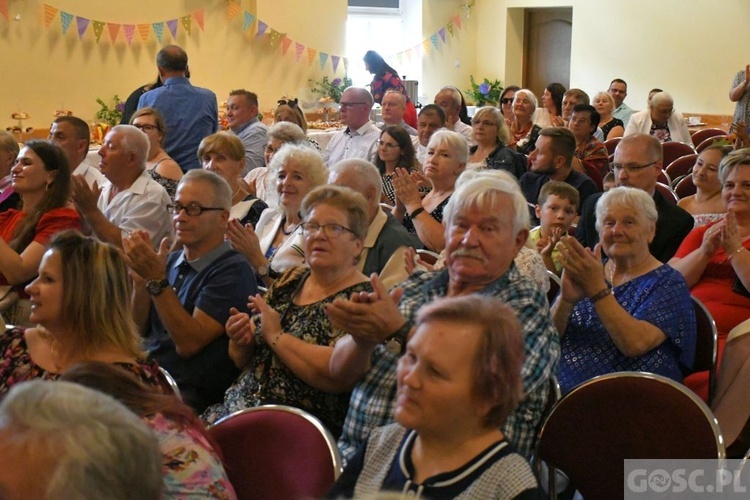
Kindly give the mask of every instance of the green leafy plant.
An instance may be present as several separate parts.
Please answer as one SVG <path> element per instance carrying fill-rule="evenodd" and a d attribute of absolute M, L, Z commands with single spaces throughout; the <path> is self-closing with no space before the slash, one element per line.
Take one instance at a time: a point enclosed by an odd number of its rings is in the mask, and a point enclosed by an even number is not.
<path fill-rule="evenodd" d="M 333 100 L 334 102 L 339 103 L 344 90 L 352 85 L 352 80 L 346 76 L 343 78 L 335 78 L 331 81 L 327 76 L 324 76 L 321 82 L 310 79 L 309 82 L 311 85 L 311 92 L 315 94 L 320 94 L 323 98 L 327 97 Z"/>
<path fill-rule="evenodd" d="M 112 107 L 100 98 L 96 98 L 96 102 L 100 105 L 101 109 L 96 112 L 95 116 L 97 120 L 109 124 L 110 126 L 114 126 L 120 123 L 124 108 L 124 102 L 121 101 L 118 95 L 114 95 L 112 100 L 114 104 Z"/>
<path fill-rule="evenodd" d="M 476 106 L 483 106 L 489 103 L 496 105 L 499 103 L 500 97 L 503 90 L 502 82 L 498 80 L 489 81 L 486 77 L 481 83 L 477 84 L 473 75 L 471 75 L 470 78 L 471 84 L 471 88 L 466 91 L 467 95 L 473 100 Z"/>

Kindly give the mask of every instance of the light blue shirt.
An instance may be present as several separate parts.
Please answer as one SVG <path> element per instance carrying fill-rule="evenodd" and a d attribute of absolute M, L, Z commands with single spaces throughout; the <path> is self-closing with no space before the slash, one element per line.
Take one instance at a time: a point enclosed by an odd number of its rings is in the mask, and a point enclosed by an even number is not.
<path fill-rule="evenodd" d="M 267 126 L 260 121 L 257 117 L 231 131 L 243 142 L 245 150 L 245 157 L 246 161 L 242 173 L 243 178 L 250 171 L 256 168 L 265 167 L 265 161 L 264 150 L 268 141 Z"/>

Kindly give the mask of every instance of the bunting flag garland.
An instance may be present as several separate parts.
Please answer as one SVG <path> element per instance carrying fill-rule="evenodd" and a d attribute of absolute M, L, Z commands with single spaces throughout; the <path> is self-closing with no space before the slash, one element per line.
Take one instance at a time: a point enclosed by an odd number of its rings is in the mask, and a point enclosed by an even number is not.
<path fill-rule="evenodd" d="M 227 12 L 227 16 L 230 21 L 236 17 L 239 13 L 241 9 L 240 2 L 237 0 L 229 0 Z"/>
<path fill-rule="evenodd" d="M 167 26 L 172 36 L 172 37 L 176 42 L 177 36 L 177 29 L 178 25 L 177 23 L 177 19 L 172 19 L 167 21 Z"/>
<path fill-rule="evenodd" d="M 321 52 L 319 52 L 319 57 L 321 68 L 322 69 L 326 68 L 325 67 L 325 65 L 329 56 L 329 54 Z"/>
<path fill-rule="evenodd" d="M 61 12 L 61 22 L 62 30 L 63 34 L 65 34 L 69 28 L 72 22 L 74 16 L 72 14 L 65 12 Z"/>
<path fill-rule="evenodd" d="M 437 34 L 433 34 L 432 36 L 431 34 L 430 40 L 435 48 L 436 49 L 440 48 L 439 47 L 438 40 L 438 36 Z"/>
<path fill-rule="evenodd" d="M 44 10 L 45 28 L 49 28 L 52 22 L 58 11 L 58 9 L 54 7 L 44 4 Z"/>
<path fill-rule="evenodd" d="M 454 33 L 454 30 L 453 21 L 450 21 L 446 26 L 447 30 L 452 37 Z"/>
<path fill-rule="evenodd" d="M 430 45 L 430 41 L 429 39 L 425 39 L 422 43 L 422 47 L 425 55 L 430 54 L 431 52 Z"/>
<path fill-rule="evenodd" d="M 79 39 L 81 39 L 87 29 L 90 22 L 90 20 L 85 18 L 82 18 L 78 16 L 76 16 L 76 22 Z"/>
<path fill-rule="evenodd" d="M 267 29 L 268 25 L 260 20 L 261 19 L 258 19 L 257 26 L 257 33 L 256 37 L 262 37 Z"/>
<path fill-rule="evenodd" d="M 312 64 L 313 60 L 314 60 L 317 53 L 317 49 L 307 47 L 307 51 L 308 59 L 308 65 Z"/>
<path fill-rule="evenodd" d="M 121 26 L 120 24 L 112 23 L 108 23 L 107 25 L 110 36 L 111 41 L 114 43 L 116 39 L 119 32 Z"/>
<path fill-rule="evenodd" d="M 442 41 L 444 45 L 446 41 L 446 28 L 444 27 L 440 29 L 438 33 Z"/>
<path fill-rule="evenodd" d="M 305 48 L 304 45 L 295 42 L 295 47 L 296 59 L 297 63 L 300 59 L 303 53 Z"/>
<path fill-rule="evenodd" d="M 334 73 L 336 73 L 340 60 L 340 56 L 332 55 L 331 56 L 331 60 Z"/>
<path fill-rule="evenodd" d="M 129 24 L 128 25 L 124 25 L 123 30 L 124 30 L 125 38 L 129 46 L 131 43 L 134 35 L 135 29 L 135 25 Z"/>
<path fill-rule="evenodd" d="M 255 18 L 255 16 L 246 10 L 244 14 L 243 31 L 247 31 L 252 24 Z"/>
<path fill-rule="evenodd" d="M 92 24 L 94 30 L 95 38 L 98 44 L 104 29 L 105 23 L 98 21 L 93 21 Z"/>
<path fill-rule="evenodd" d="M 9 1 L 7 0 L 0 0 L 0 14 L 4 17 L 6 21 L 9 20 L 9 7 L 8 5 Z"/>
<path fill-rule="evenodd" d="M 269 43 L 272 48 L 276 48 L 279 45 L 282 34 L 277 31 L 273 29 L 270 29 Z"/>
<path fill-rule="evenodd" d="M 78 38 L 82 39 L 89 26 L 93 27 L 95 39 L 99 43 L 106 26 L 111 42 L 115 43 L 121 28 L 123 28 L 126 42 L 130 45 L 133 39 L 136 25 L 143 43 L 147 41 L 152 29 L 161 43 L 163 38 L 164 24 L 168 27 L 173 39 L 177 40 L 177 34 L 180 24 L 188 35 L 192 32 L 192 22 L 194 18 L 200 29 L 204 30 L 204 10 L 200 9 L 181 17 L 148 24 L 125 24 L 91 19 L 60 10 L 53 6 L 43 4 L 44 22 L 46 28 L 50 28 L 56 15 L 60 14 L 62 33 L 66 34 L 75 18 Z M 234 1 L 239 9 L 238 0 Z M 2 2 L 8 0 L 0 0 Z"/>
<path fill-rule="evenodd" d="M 285 55 L 290 47 L 292 43 L 292 40 L 290 39 L 285 35 L 284 35 L 281 40 L 282 50 L 282 54 Z"/>

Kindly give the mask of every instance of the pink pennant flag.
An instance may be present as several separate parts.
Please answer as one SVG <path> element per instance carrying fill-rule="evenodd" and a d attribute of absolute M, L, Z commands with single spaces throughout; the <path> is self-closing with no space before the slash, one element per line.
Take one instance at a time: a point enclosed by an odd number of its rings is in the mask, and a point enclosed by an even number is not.
<path fill-rule="evenodd" d="M 132 41 L 134 35 L 135 29 L 135 25 L 129 24 L 123 26 L 123 30 L 125 35 L 126 42 L 130 45 Z"/>
<path fill-rule="evenodd" d="M 340 56 L 332 55 L 331 56 L 331 61 L 334 72 L 335 74 L 340 61 Z"/>
<path fill-rule="evenodd" d="M 176 40 L 178 23 L 177 19 L 167 20 L 167 25 L 173 39 Z"/>
<path fill-rule="evenodd" d="M 107 26 L 111 40 L 114 43 L 116 39 L 119 32 L 121 26 L 120 24 L 112 23 L 107 23 Z"/>
<path fill-rule="evenodd" d="M 268 25 L 260 20 L 258 20 L 257 25 L 257 33 L 256 37 L 262 37 L 268 27 Z"/>
<path fill-rule="evenodd" d="M 442 41 L 444 45 L 446 41 L 446 28 L 444 27 L 440 29 L 438 33 Z"/>
<path fill-rule="evenodd" d="M 299 61 L 305 49 L 305 46 L 299 43 L 295 42 L 295 50 L 296 58 L 295 58 L 297 62 Z"/>
<path fill-rule="evenodd" d="M 76 15 L 76 19 L 77 29 L 79 38 L 80 40 L 85 33 L 89 25 L 90 21 L 89 19 L 84 18 L 77 16 Z"/>
<path fill-rule="evenodd" d="M 198 10 L 193 13 L 193 17 L 200 28 L 202 31 L 204 28 L 204 11 L 205 10 L 202 9 Z"/>

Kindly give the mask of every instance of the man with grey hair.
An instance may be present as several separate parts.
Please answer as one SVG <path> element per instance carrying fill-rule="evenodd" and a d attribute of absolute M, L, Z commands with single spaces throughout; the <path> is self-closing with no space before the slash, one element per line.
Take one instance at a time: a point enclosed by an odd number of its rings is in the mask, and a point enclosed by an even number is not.
<path fill-rule="evenodd" d="M 103 186 L 89 185 L 84 177 L 75 175 L 72 179 L 72 198 L 77 209 L 97 238 L 118 247 L 122 247 L 122 238 L 134 230 L 146 230 L 153 241 L 158 242 L 163 238 L 172 236 L 172 231 L 167 206 L 171 201 L 165 189 L 151 177 L 145 169 L 150 145 L 149 140 L 145 133 L 131 125 L 117 125 L 108 132 L 98 153 L 101 158 L 99 165 L 101 172 L 107 179 Z"/>
<path fill-rule="evenodd" d="M 181 47 L 174 45 L 167 45 L 160 50 L 156 58 L 157 69 L 163 86 L 151 90 L 141 95 L 137 108 L 152 107 L 160 111 L 164 118 L 167 130 L 164 149 L 180 166 L 185 171 L 201 167 L 197 155 L 197 149 L 202 139 L 218 131 L 218 108 L 216 95 L 210 90 L 194 86 L 190 83 L 187 54 Z"/>
<path fill-rule="evenodd" d="M 457 88 L 450 86 L 445 86 L 436 95 L 434 99 L 434 103 L 442 108 L 446 115 L 445 128 L 452 131 L 459 133 L 465 137 L 470 146 L 474 144 L 472 136 L 472 127 L 460 120 L 459 116 L 462 108 L 462 97 L 460 92 Z"/>
<path fill-rule="evenodd" d="M 693 146 L 687 123 L 681 113 L 675 111 L 672 97 L 666 92 L 657 92 L 651 99 L 648 109 L 633 114 L 624 132 L 624 137 L 640 133 L 648 134 L 658 139 L 660 143 L 669 142 L 683 142 L 689 145 Z"/>
<path fill-rule="evenodd" d="M 391 88 L 384 94 L 381 105 L 381 111 L 383 123 L 378 126 L 382 129 L 388 126 L 399 126 L 406 130 L 412 136 L 417 136 L 417 130 L 412 127 L 403 120 L 406 109 L 407 100 L 405 95 Z"/>
<path fill-rule="evenodd" d="M 548 395 L 547 382 L 556 371 L 560 350 L 560 342 L 551 319 L 546 297 L 534 282 L 520 274 L 513 260 L 526 241 L 529 233 L 529 218 L 526 201 L 515 181 L 499 179 L 492 173 L 478 173 L 465 181 L 459 180 L 454 193 L 444 212 L 446 251 L 446 268 L 438 271 L 415 274 L 389 294 L 378 278 L 372 278 L 374 293 L 353 296 L 351 300 L 336 300 L 325 308 L 334 326 L 350 333 L 336 344 L 330 365 L 332 376 L 361 377 L 353 392 L 339 445 L 343 458 L 350 461 L 355 450 L 365 442 L 371 429 L 393 422 L 396 397 L 396 365 L 412 332 L 415 316 L 421 306 L 440 297 L 479 294 L 494 297 L 514 309 L 522 326 L 526 357 L 522 370 L 525 398 L 502 427 L 503 433 L 522 455 L 529 457 L 534 449 L 537 427 L 541 421 Z"/>
<path fill-rule="evenodd" d="M 358 265 L 359 271 L 368 276 L 375 272 L 388 290 L 408 278 L 405 266 L 405 255 L 408 248 L 412 246 L 412 239 L 405 227 L 390 214 L 381 208 L 382 180 L 377 168 L 369 162 L 359 159 L 348 159 L 337 163 L 330 168 L 329 184 L 347 187 L 363 195 L 368 205 L 369 226 Z"/>
<path fill-rule="evenodd" d="M 4 459 L 0 470 L 0 497 L 11 499 L 102 499 L 124 500 L 135 498 L 146 500 L 161 498 L 163 489 L 162 458 L 156 437 L 143 421 L 123 405 L 108 395 L 73 383 L 35 380 L 13 386 L 0 405 L 0 455 Z"/>
<path fill-rule="evenodd" d="M 145 343 L 150 355 L 175 378 L 185 401 L 199 413 L 209 405 L 223 400 L 224 392 L 240 373 L 228 355 L 229 342 L 224 329 L 232 308 L 246 312 L 247 297 L 258 293 L 253 271 L 246 258 L 233 249 L 225 237 L 231 204 L 231 189 L 225 180 L 213 172 L 193 169 L 181 179 L 176 190 L 175 201 L 169 208 L 173 216 L 176 240 L 175 251 L 169 252 L 170 246 L 166 239 L 161 241 L 158 252 L 154 251 L 148 234 L 142 231 L 133 232 L 123 243 L 129 267 L 142 278 L 136 280 L 136 318 L 142 318 Z"/>
<path fill-rule="evenodd" d="M 347 126 L 343 131 L 335 133 L 329 142 L 323 155 L 326 165 L 330 166 L 344 159 L 354 158 L 371 159 L 375 153 L 376 145 L 381 133 L 380 129 L 370 121 L 370 112 L 374 104 L 372 96 L 367 89 L 359 87 L 349 87 L 342 94 L 340 105 L 341 122 Z"/>

